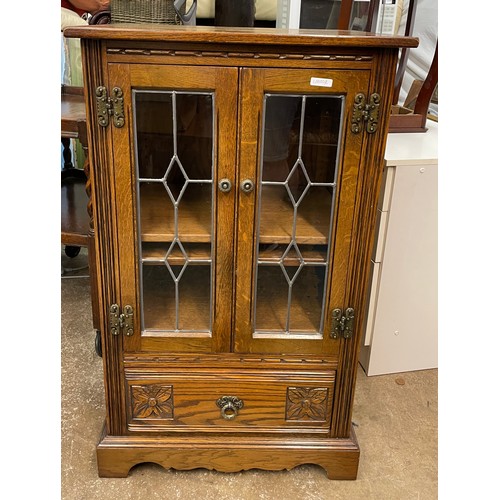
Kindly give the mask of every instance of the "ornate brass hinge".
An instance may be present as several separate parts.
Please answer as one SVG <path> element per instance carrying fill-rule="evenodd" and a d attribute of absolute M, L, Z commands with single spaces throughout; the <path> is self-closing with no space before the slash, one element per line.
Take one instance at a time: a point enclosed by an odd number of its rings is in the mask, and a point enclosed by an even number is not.
<path fill-rule="evenodd" d="M 118 87 L 114 87 L 111 94 L 111 97 L 108 97 L 108 93 L 106 87 L 100 86 L 96 88 L 95 92 L 97 104 L 97 117 L 99 125 L 106 127 L 109 123 L 109 117 L 112 116 L 115 127 L 120 128 L 124 126 L 124 116 L 123 91 Z"/>
<path fill-rule="evenodd" d="M 118 304 L 112 304 L 109 311 L 110 315 L 110 329 L 112 335 L 118 335 L 123 329 L 125 335 L 129 336 L 133 335 L 134 331 L 134 320 L 133 309 L 130 305 L 126 305 L 122 313 L 120 313 L 120 309 Z"/>
<path fill-rule="evenodd" d="M 348 308 L 345 310 L 345 314 L 343 314 L 341 309 L 337 308 L 332 311 L 332 322 L 330 336 L 331 338 L 336 339 L 342 336 L 346 339 L 351 338 L 353 334 L 354 320 L 355 316 L 353 308 Z"/>
<path fill-rule="evenodd" d="M 377 130 L 379 115 L 379 107 L 381 98 L 379 94 L 374 93 L 370 96 L 368 104 L 365 94 L 358 93 L 355 98 L 355 103 L 353 108 L 353 112 L 351 124 L 351 131 L 356 134 L 360 132 L 364 122 L 367 133 L 373 133 Z"/>

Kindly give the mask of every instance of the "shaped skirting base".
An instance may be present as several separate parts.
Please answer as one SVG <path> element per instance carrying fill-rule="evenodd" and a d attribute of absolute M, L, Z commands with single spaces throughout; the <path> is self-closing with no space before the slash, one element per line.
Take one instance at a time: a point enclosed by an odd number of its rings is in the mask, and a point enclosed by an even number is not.
<path fill-rule="evenodd" d="M 316 464 L 324 468 L 329 479 L 356 480 L 360 453 L 354 432 L 352 429 L 349 439 L 310 438 L 236 437 L 215 436 L 201 437 L 161 437 L 109 436 L 104 434 L 97 448 L 98 473 L 100 477 L 126 477 L 133 466 L 141 463 L 152 462 L 167 468 L 182 470 L 202 468 L 224 472 L 233 472 L 252 469 L 277 470 L 290 469 L 303 464 Z"/>

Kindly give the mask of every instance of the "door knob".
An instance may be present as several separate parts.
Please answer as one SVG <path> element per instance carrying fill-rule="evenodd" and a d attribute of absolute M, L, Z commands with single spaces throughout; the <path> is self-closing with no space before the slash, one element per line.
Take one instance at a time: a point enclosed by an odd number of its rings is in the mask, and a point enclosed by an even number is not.
<path fill-rule="evenodd" d="M 243 180 L 240 186 L 242 191 L 246 193 L 249 193 L 253 191 L 254 187 L 254 185 L 253 181 L 249 179 L 244 179 L 246 180 Z"/>
<path fill-rule="evenodd" d="M 221 180 L 220 180 L 218 186 L 219 184 L 219 190 L 222 192 L 226 193 L 230 191 L 232 187 L 232 184 L 230 180 L 225 178 Z"/>

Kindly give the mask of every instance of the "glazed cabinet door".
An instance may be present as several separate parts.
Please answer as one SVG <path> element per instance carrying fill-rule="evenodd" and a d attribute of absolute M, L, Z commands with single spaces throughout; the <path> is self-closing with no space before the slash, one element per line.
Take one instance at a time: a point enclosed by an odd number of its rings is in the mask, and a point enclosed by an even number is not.
<path fill-rule="evenodd" d="M 352 133 L 349 122 L 356 94 L 368 91 L 369 71 L 289 69 L 242 69 L 240 137 L 241 144 L 238 186 L 238 241 L 234 348 L 237 352 L 335 355 L 339 349 L 339 341 L 331 336 L 333 309 L 349 307 L 345 302 L 346 286 L 357 180 L 364 134 Z"/>
<path fill-rule="evenodd" d="M 119 266 L 121 297 L 121 312 L 125 314 L 124 352 L 220 352 L 229 350 L 230 338 L 233 265 L 233 226 L 236 149 L 237 70 L 233 68 L 109 64 L 109 86 L 119 86 L 123 92 L 126 125 L 112 131 L 119 252 Z"/>

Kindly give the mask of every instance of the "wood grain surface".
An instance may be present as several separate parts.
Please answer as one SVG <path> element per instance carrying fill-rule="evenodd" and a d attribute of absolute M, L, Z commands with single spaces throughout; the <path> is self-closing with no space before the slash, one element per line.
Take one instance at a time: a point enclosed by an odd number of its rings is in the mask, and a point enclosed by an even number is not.
<path fill-rule="evenodd" d="M 398 47 L 416 47 L 415 38 L 389 37 L 357 32 L 104 25 L 68 28 L 64 35 L 82 39 L 91 169 L 89 189 L 93 203 L 99 323 L 103 333 L 103 356 L 107 412 L 104 432 L 97 449 L 99 475 L 106 477 L 125 477 L 133 465 L 146 461 L 183 470 L 201 467 L 227 472 L 257 468 L 272 470 L 288 469 L 307 462 L 324 466 L 330 479 L 355 479 L 360 451 L 351 424 L 357 362 L 366 298 L 367 276 Z M 284 256 L 283 249 L 290 241 L 290 200 L 260 187 L 265 93 L 337 97 L 342 107 L 339 131 L 324 136 L 339 162 L 328 202 L 317 187 L 299 210 L 296 238 L 309 264 L 299 271 L 309 279 L 298 280 L 291 311 L 299 329 L 284 332 L 279 319 L 286 307 L 276 274 L 268 273 L 268 279 L 258 284 L 257 257 L 264 267 L 295 274 L 301 263 L 295 252 Z M 159 92 L 209 93 L 214 106 L 212 129 L 213 153 L 212 185 L 202 194 L 194 189 L 181 200 L 177 234 L 164 185 L 139 181 L 133 95 L 136 90 Z M 125 126 L 98 126 L 94 90 L 100 85 L 123 90 Z M 351 131 L 351 119 L 357 93 L 382 95 L 377 132 Z M 188 255 L 208 261 L 188 264 L 181 296 L 171 286 L 156 286 L 170 274 L 169 266 L 181 267 L 187 262 L 178 247 L 167 257 L 168 247 L 176 237 L 185 242 Z M 353 338 L 331 338 L 331 309 L 352 307 L 357 311 Z M 134 335 L 110 334 L 110 304 L 134 307 Z M 306 162 L 318 162 L 317 171 L 328 178 L 328 154 L 309 152 Z M 226 407 L 226 419 L 216 402 L 225 395 L 244 401 L 240 408 Z M 151 111 L 152 121 L 139 132 L 153 135 L 159 113 Z M 220 179 L 229 179 L 233 188 L 225 192 L 217 187 Z M 328 88 L 311 85 L 313 78 L 332 81 Z M 249 179 L 256 187 L 246 193 L 240 186 Z M 172 137 L 173 126 L 160 129 L 164 137 Z M 257 307 L 263 329 L 258 331 L 254 313 Z M 181 317 L 183 328 L 171 327 Z M 151 286 L 142 291 L 144 276 Z M 206 157 L 199 170 L 207 171 Z"/>
<path fill-rule="evenodd" d="M 114 24 L 110 25 L 68 27 L 64 31 L 64 35 L 68 37 L 115 40 L 143 40 L 149 42 L 171 40 L 169 41 L 235 44 L 241 46 L 252 44 L 267 44 L 299 45 L 303 47 L 325 46 L 330 47 L 383 47 L 387 48 L 414 47 L 418 46 L 418 39 L 410 37 L 384 36 L 359 31 L 295 29 L 256 28 L 202 27 L 153 25 Z"/>

